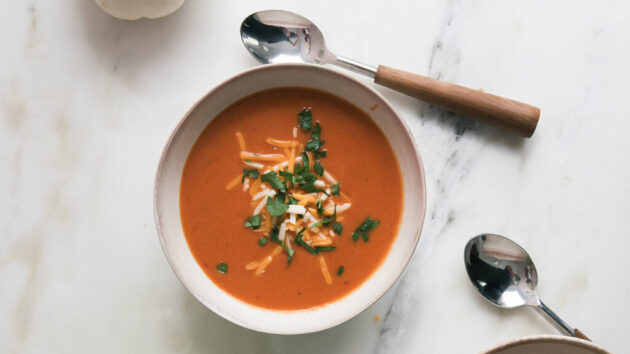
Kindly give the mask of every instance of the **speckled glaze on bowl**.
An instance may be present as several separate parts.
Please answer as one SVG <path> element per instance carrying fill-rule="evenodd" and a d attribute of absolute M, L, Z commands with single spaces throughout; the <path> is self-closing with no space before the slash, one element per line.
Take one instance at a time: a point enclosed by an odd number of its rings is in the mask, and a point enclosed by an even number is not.
<path fill-rule="evenodd" d="M 201 302 L 210 309 L 231 322 L 256 331 L 279 334 L 298 334 L 323 330 L 347 321 L 361 312 L 377 300 L 390 288 L 406 267 L 418 243 L 424 220 L 426 203 L 426 192 L 423 166 L 412 136 L 405 122 L 389 103 L 376 91 L 354 79 L 332 70 L 313 65 L 297 64 L 278 64 L 258 67 L 246 71 L 224 82 L 212 90 L 187 113 L 173 132 L 163 152 L 156 176 L 154 194 L 154 209 L 157 229 L 164 252 L 172 268 L 185 287 Z M 403 214 L 398 235 L 381 266 L 359 287 L 348 295 L 334 302 L 313 309 L 288 311 L 270 310 L 253 306 L 243 302 L 220 289 L 209 279 L 195 260 L 187 244 L 181 224 L 179 204 L 180 182 L 184 164 L 193 145 L 203 130 L 215 116 L 237 100 L 260 91 L 280 87 L 304 87 L 322 90 L 343 98 L 368 113 L 388 139 L 398 159 L 401 169 L 404 189 Z"/>
<path fill-rule="evenodd" d="M 539 354 L 610 354 L 610 352 L 600 347 L 593 343 L 584 340 L 566 336 L 552 335 L 545 335 L 541 336 L 534 336 L 517 339 L 500 345 L 482 353 L 483 354 L 530 354 L 534 353 Z"/>

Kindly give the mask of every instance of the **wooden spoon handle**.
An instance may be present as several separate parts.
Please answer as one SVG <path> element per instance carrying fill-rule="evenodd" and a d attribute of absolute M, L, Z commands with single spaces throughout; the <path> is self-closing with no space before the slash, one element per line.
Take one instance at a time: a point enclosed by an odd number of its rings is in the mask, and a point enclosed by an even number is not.
<path fill-rule="evenodd" d="M 484 123 L 513 132 L 523 137 L 531 137 L 535 130 L 540 116 L 540 109 L 530 105 L 480 91 L 441 81 L 424 76 L 380 65 L 375 76 L 376 83 L 436 105 L 459 114 L 472 118 Z"/>
<path fill-rule="evenodd" d="M 575 337 L 589 341 L 591 341 L 584 333 L 579 330 L 580 329 L 575 328 L 574 331 L 574 337 Z"/>

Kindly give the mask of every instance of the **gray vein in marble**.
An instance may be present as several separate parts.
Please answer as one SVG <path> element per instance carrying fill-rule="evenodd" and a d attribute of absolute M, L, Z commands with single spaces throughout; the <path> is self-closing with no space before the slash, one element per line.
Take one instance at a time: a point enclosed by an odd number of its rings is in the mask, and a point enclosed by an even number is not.
<path fill-rule="evenodd" d="M 37 33 L 38 24 L 38 20 L 36 8 L 34 4 L 31 4 L 27 9 L 30 20 L 30 26 L 27 38 L 25 42 L 26 44 L 26 48 L 29 49 L 35 47 L 39 40 L 38 31 Z"/>
<path fill-rule="evenodd" d="M 458 183 L 470 172 L 472 161 L 481 144 L 477 140 L 465 141 L 460 141 L 464 134 L 476 126 L 476 122 L 430 105 L 423 105 L 420 114 L 421 119 L 437 117 L 440 126 L 449 125 L 454 127 L 455 133 L 455 138 L 445 145 L 445 149 L 438 154 L 445 157 L 436 180 L 437 194 L 433 199 L 435 204 L 426 206 L 429 212 L 426 219 L 420 247 L 430 245 L 455 219 L 457 215 L 456 204 L 452 199 L 457 195 Z M 428 254 L 430 250 L 420 249 L 416 253 L 397 289 L 395 297 L 385 319 L 377 352 L 382 353 L 395 352 L 395 346 L 405 330 L 404 324 L 416 302 L 415 289 L 418 285 L 407 277 L 412 276 L 419 267 L 424 255 Z M 443 39 L 455 19 L 456 6 L 459 2 L 449 1 L 448 8 L 443 27 L 430 56 L 429 69 L 429 76 L 452 81 L 456 76 L 460 53 L 454 45 L 446 44 Z M 427 183 L 433 183 L 428 174 Z"/>
<path fill-rule="evenodd" d="M 40 240 L 42 235 L 40 230 L 36 229 L 21 242 L 15 245 L 10 251 L 11 257 L 0 262 L 0 268 L 10 263 L 23 264 L 28 267 L 27 279 L 19 300 L 14 309 L 14 316 L 12 320 L 14 324 L 15 340 L 15 346 L 14 350 L 17 352 L 26 340 L 28 336 L 31 319 L 31 314 L 33 310 L 33 304 L 38 294 L 39 282 L 38 276 L 40 272 L 41 244 Z"/>
<path fill-rule="evenodd" d="M 450 0 L 446 11 L 445 20 L 436 40 L 430 55 L 428 71 L 430 77 L 440 80 L 452 81 L 456 74 L 456 68 L 460 61 L 461 54 L 457 48 L 446 41 L 445 37 L 456 15 L 458 1 Z M 428 117 L 436 119 L 440 125 L 447 126 L 453 126 L 455 134 L 456 141 L 469 130 L 474 129 L 477 123 L 472 120 L 445 110 L 430 104 L 426 104 L 421 107 L 420 114 L 421 118 Z M 449 75 L 445 76 L 447 70 Z"/>

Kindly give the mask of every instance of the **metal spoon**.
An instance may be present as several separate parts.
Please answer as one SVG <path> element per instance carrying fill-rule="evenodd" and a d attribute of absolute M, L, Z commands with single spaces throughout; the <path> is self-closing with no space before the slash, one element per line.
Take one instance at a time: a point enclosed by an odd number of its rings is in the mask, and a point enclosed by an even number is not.
<path fill-rule="evenodd" d="M 502 308 L 513 308 L 525 305 L 534 307 L 558 329 L 565 334 L 591 341 L 581 331 L 573 328 L 561 319 L 549 308 L 542 302 L 536 292 L 537 280 L 537 272 L 533 262 L 525 250 L 508 238 L 492 234 L 482 234 L 471 239 L 467 244 L 464 252 L 465 266 L 470 279 L 479 292 L 490 302 Z"/>
<path fill-rule="evenodd" d="M 426 77 L 381 65 L 377 68 L 340 56 L 335 55 L 326 48 L 323 35 L 316 25 L 304 17 L 287 11 L 270 10 L 255 13 L 247 17 L 241 25 L 241 35 L 244 45 L 255 58 L 264 64 L 273 63 L 300 62 L 322 64 L 333 64 L 374 79 L 376 83 L 434 104 L 443 108 L 494 126 L 505 129 L 525 137 L 530 137 L 536 128 L 540 113 L 539 108 L 520 102 Z"/>

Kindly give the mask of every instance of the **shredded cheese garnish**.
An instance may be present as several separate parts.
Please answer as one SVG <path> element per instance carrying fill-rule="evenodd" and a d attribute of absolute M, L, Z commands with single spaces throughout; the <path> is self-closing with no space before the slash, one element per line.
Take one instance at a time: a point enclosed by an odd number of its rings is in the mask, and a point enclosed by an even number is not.
<path fill-rule="evenodd" d="M 249 178 L 245 178 L 243 184 L 243 191 L 247 191 L 249 188 L 250 183 L 249 180 L 250 180 Z"/>
<path fill-rule="evenodd" d="M 236 177 L 227 184 L 225 188 L 229 191 L 230 190 L 234 188 L 241 181 L 242 177 L 240 175 Z"/>
<path fill-rule="evenodd" d="M 324 171 L 323 177 L 331 184 L 336 184 L 337 182 L 337 181 L 328 171 Z"/>
<path fill-rule="evenodd" d="M 258 169 L 262 169 L 266 166 L 262 165 L 264 164 L 258 163 L 247 161 L 243 161 L 244 164 L 250 167 L 252 167 Z"/>
<path fill-rule="evenodd" d="M 295 157 L 295 146 L 291 147 L 289 155 L 288 168 L 289 172 L 294 173 Z"/>
<path fill-rule="evenodd" d="M 287 213 L 294 214 L 298 214 L 302 215 L 305 214 L 306 210 L 307 209 L 303 206 L 299 205 L 289 205 L 287 211 Z"/>
<path fill-rule="evenodd" d="M 244 138 L 242 133 L 240 132 L 236 132 L 236 135 L 241 151 L 245 151 L 246 150 L 246 146 Z"/>
<path fill-rule="evenodd" d="M 261 241 L 260 246 L 265 246 L 269 239 L 279 244 L 268 254 L 245 265 L 246 270 L 252 270 L 256 276 L 261 276 L 276 256 L 284 252 L 288 255 L 289 264 L 296 250 L 301 248 L 317 256 L 325 283 L 331 284 L 332 280 L 322 253 L 334 250 L 338 237 L 330 227 L 335 223 L 343 221 L 342 213 L 351 207 L 351 202 L 347 195 L 339 191 L 337 181 L 328 171 L 323 169 L 320 158 L 325 157 L 325 151 L 313 146 L 313 141 L 317 142 L 320 138 L 319 122 L 313 124 L 315 128 L 303 128 L 311 133 L 312 140 L 306 145 L 297 141 L 298 128 L 293 128 L 292 140 L 283 140 L 270 137 L 264 140 L 270 145 L 271 153 L 247 151 L 244 137 L 241 131 L 235 133 L 240 148 L 239 157 L 245 166 L 258 170 L 257 178 L 253 177 L 255 171 L 246 171 L 229 182 L 226 186 L 227 191 L 233 189 L 242 181 L 242 190 L 249 194 L 254 216 L 258 216 L 256 227 L 251 229 Z M 318 179 L 316 173 L 323 173 L 322 178 Z M 304 157 L 309 158 L 306 166 Z M 331 189 L 335 191 L 336 195 L 332 195 Z M 335 225 L 335 230 L 342 225 Z"/>
<path fill-rule="evenodd" d="M 279 162 L 287 160 L 287 157 L 282 154 L 260 154 L 251 152 L 243 151 L 240 153 L 240 157 L 242 160 L 265 161 L 277 161 Z"/>
<path fill-rule="evenodd" d="M 282 147 L 287 147 L 287 148 L 291 147 L 295 147 L 299 145 L 299 142 L 294 140 L 289 141 L 285 141 L 271 138 L 267 138 L 266 141 L 269 144 L 273 146 Z"/>
<path fill-rule="evenodd" d="M 327 268 L 324 257 L 322 254 L 319 254 L 319 259 L 321 270 L 323 274 L 325 280 L 327 284 L 331 284 L 332 282 L 332 280 Z"/>

